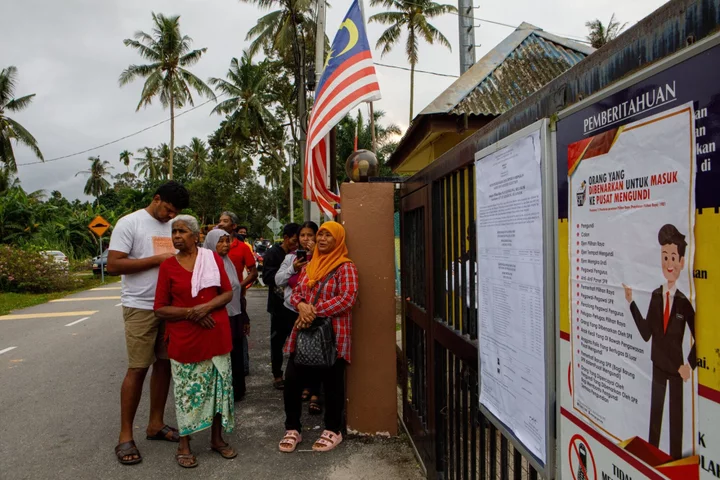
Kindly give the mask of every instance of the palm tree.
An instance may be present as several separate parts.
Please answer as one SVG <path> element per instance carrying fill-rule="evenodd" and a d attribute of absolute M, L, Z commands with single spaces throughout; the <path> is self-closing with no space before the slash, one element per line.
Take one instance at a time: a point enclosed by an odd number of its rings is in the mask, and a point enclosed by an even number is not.
<path fill-rule="evenodd" d="M 82 174 L 88 175 L 89 176 L 84 188 L 84 194 L 95 196 L 97 201 L 99 196 L 106 193 L 111 189 L 111 185 L 105 177 L 109 175 L 109 170 L 113 169 L 113 168 L 108 161 L 101 161 L 99 156 L 95 157 L 89 157 L 88 159 L 91 163 L 90 169 L 78 172 L 75 176 Z"/>
<path fill-rule="evenodd" d="M 409 117 L 411 123 L 413 118 L 414 88 L 414 79 L 415 67 L 418 62 L 419 39 L 423 39 L 429 44 L 439 43 L 451 50 L 451 45 L 445 36 L 427 20 L 448 13 L 457 13 L 456 6 L 445 4 L 439 4 L 430 0 L 370 0 L 370 6 L 383 6 L 386 10 L 395 9 L 395 11 L 387 11 L 371 16 L 368 21 L 389 25 L 377 41 L 376 48 L 382 48 L 382 56 L 387 55 L 399 41 L 404 28 L 408 31 L 408 37 L 405 45 L 406 55 L 411 67 L 410 80 L 410 110 Z"/>
<path fill-rule="evenodd" d="M 160 170 L 159 171 L 161 178 L 166 178 L 170 179 L 170 164 L 172 160 L 174 154 L 174 150 L 169 147 L 167 143 L 163 143 L 155 150 L 157 159 L 158 157 Z"/>
<path fill-rule="evenodd" d="M 17 165 L 13 150 L 12 139 L 17 143 L 21 143 L 30 148 L 39 159 L 45 161 L 35 139 L 24 127 L 14 120 L 6 116 L 5 112 L 19 112 L 29 106 L 35 93 L 18 98 L 14 98 L 17 76 L 17 67 L 10 66 L 0 70 L 0 161 L 12 172 L 17 172 Z"/>
<path fill-rule="evenodd" d="M 155 154 L 154 150 L 149 147 L 145 147 L 137 152 L 144 154 L 144 157 L 138 160 L 137 161 L 134 168 L 140 176 L 142 176 L 152 181 L 159 179 L 161 175 L 161 170 L 160 159 Z"/>
<path fill-rule="evenodd" d="M 245 51 L 240 62 L 234 57 L 226 76 L 227 80 L 216 78 L 210 78 L 208 82 L 221 92 L 229 97 L 215 107 L 211 113 L 229 114 L 227 126 L 244 138 L 258 136 L 259 140 L 267 145 L 274 143 L 271 138 L 275 134 L 272 130 L 277 128 L 278 124 L 268 106 L 272 101 L 268 92 L 268 83 L 270 79 L 266 71 L 267 63 L 253 64 L 250 54 Z"/>
<path fill-rule="evenodd" d="M 204 141 L 196 137 L 192 137 L 190 144 L 186 148 L 187 154 L 189 158 L 188 173 L 191 177 L 198 178 L 202 176 L 205 172 L 209 155 L 208 149 Z"/>
<path fill-rule="evenodd" d="M 185 68 L 196 64 L 207 49 L 189 50 L 192 40 L 189 36 L 180 34 L 179 16 L 166 17 L 162 14 L 152 14 L 154 25 L 151 35 L 142 31 L 135 32 L 134 39 L 125 39 L 124 44 L 138 51 L 140 55 L 152 63 L 144 65 L 131 65 L 119 76 L 119 85 L 123 86 L 140 77 L 146 79 L 136 111 L 151 104 L 153 99 L 158 96 L 164 108 L 170 107 L 170 152 L 168 168 L 168 178 L 172 180 L 172 168 L 174 145 L 174 128 L 175 108 L 181 108 L 187 104 L 194 105 L 190 87 L 200 95 L 215 99 L 215 94 L 205 83 Z"/>
<path fill-rule="evenodd" d="M 310 45 L 314 45 L 315 27 L 315 21 L 313 17 L 313 11 L 318 0 L 243 0 L 244 2 L 257 4 L 261 9 L 279 8 L 261 17 L 255 26 L 248 31 L 246 40 L 252 40 L 249 49 L 250 57 L 262 50 L 267 53 L 276 52 L 282 56 L 295 55 L 302 36 Z"/>
<path fill-rule="evenodd" d="M 586 27 L 590 30 L 587 39 L 593 48 L 597 49 L 616 38 L 625 28 L 627 26 L 627 22 L 622 24 L 616 20 L 614 12 L 606 26 L 598 19 L 586 22 Z"/>
<path fill-rule="evenodd" d="M 126 166 L 128 173 L 129 171 L 129 165 L 133 154 L 127 150 L 125 150 L 120 153 L 119 158 L 121 163 L 122 163 Z"/>

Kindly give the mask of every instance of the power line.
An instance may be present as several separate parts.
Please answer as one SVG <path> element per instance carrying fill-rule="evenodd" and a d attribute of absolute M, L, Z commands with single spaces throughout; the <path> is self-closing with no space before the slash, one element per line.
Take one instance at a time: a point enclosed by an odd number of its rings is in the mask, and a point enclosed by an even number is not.
<path fill-rule="evenodd" d="M 171 117 L 166 119 L 135 132 L 109 142 L 89 148 L 85 150 L 53 158 L 44 161 L 40 160 L 32 162 L 22 163 L 17 164 L 17 166 L 24 166 L 47 163 L 61 160 L 84 154 L 111 145 L 140 134 L 151 129 L 159 126 L 170 121 Z M 193 111 L 211 102 L 215 101 L 219 98 L 225 95 L 225 93 L 221 93 L 214 98 L 195 106 L 176 115 L 175 116 L 176 119 L 185 114 Z"/>
<path fill-rule="evenodd" d="M 168 122 L 172 119 L 168 118 L 137 131 L 111 141 L 80 151 L 42 161 L 42 160 L 17 164 L 18 167 L 23 166 L 28 166 L 53 162 L 74 157 L 94 151 L 138 135 Z M 176 119 L 181 116 L 198 109 L 208 104 L 225 95 L 225 92 L 217 95 L 215 99 L 208 100 L 189 109 L 175 115 Z M 445 77 L 458 78 L 458 75 L 449 74 L 415 69 L 415 73 L 420 73 Z M 375 65 L 388 68 L 410 71 L 410 68 L 380 63 L 375 63 Z"/>
<path fill-rule="evenodd" d="M 422 73 L 426 74 L 439 76 L 444 77 L 458 78 L 458 75 L 441 73 L 437 72 L 428 71 L 415 69 L 415 73 Z M 404 67 L 379 63 L 374 61 L 374 65 L 389 68 L 397 69 L 406 71 L 410 71 L 411 69 L 407 67 Z"/>
<path fill-rule="evenodd" d="M 518 26 L 505 23 L 497 21 L 476 17 L 472 15 L 465 15 L 459 12 L 447 12 L 456 16 L 465 18 L 469 18 L 476 21 L 481 22 L 487 23 L 514 29 L 518 29 Z M 574 35 L 566 35 L 554 33 L 556 35 L 565 37 L 570 38 L 581 43 L 591 43 L 581 37 Z M 424 6 L 419 4 L 405 0 L 403 0 L 403 3 L 416 6 Z M 481 25 L 474 25 L 475 28 L 477 28 Z M 475 9 L 480 7 L 474 7 Z M 552 31 L 547 33 L 553 33 Z"/>

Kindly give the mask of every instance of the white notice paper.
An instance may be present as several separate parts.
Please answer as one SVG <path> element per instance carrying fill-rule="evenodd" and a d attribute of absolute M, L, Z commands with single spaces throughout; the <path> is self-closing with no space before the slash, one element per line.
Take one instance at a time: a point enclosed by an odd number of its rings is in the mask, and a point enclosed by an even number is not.
<path fill-rule="evenodd" d="M 540 134 L 538 130 L 517 142 L 476 161 L 477 235 L 479 322 L 479 343 L 481 382 L 480 403 L 512 430 L 517 438 L 544 464 L 546 460 L 545 379 L 542 225 Z"/>

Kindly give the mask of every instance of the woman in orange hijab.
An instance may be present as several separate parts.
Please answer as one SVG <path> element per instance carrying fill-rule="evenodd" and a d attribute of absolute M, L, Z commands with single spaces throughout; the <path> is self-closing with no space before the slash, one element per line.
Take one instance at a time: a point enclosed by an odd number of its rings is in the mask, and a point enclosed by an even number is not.
<path fill-rule="evenodd" d="M 358 295 L 358 275 L 356 267 L 348 257 L 348 252 L 345 242 L 345 230 L 340 224 L 332 221 L 322 224 L 316 236 L 316 247 L 312 259 L 301 273 L 290 301 L 300 314 L 284 349 L 290 356 L 285 376 L 284 400 L 286 417 L 285 434 L 279 445 L 280 451 L 289 453 L 294 451 L 302 439 L 301 433 L 302 390 L 314 376 L 323 383 L 325 391 L 325 429 L 312 448 L 316 451 L 330 451 L 342 441 L 342 423 L 345 407 L 345 369 L 351 360 L 351 339 L 352 309 Z M 294 357 L 298 329 L 308 328 L 316 317 L 327 317 L 331 319 L 336 342 L 337 359 L 332 367 L 326 368 L 311 367 L 295 364 Z"/>

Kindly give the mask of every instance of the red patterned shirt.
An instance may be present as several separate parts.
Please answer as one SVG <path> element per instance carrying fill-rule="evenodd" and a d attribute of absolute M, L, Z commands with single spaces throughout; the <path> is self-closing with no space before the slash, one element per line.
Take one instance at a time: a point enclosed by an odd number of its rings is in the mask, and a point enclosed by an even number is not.
<path fill-rule="evenodd" d="M 343 358 L 350 364 L 351 358 L 351 344 L 352 308 L 357 298 L 358 292 L 358 274 L 356 266 L 352 263 L 344 263 L 336 271 L 334 275 L 324 286 L 315 306 L 318 317 L 331 317 L 337 344 L 338 358 Z M 299 278 L 290 300 L 291 305 L 295 308 L 300 303 L 312 304 L 323 281 L 317 282 L 313 288 L 308 287 L 306 274 L 304 269 Z M 297 335 L 297 329 L 295 327 L 286 343 L 284 351 L 289 354 L 295 351 Z"/>

